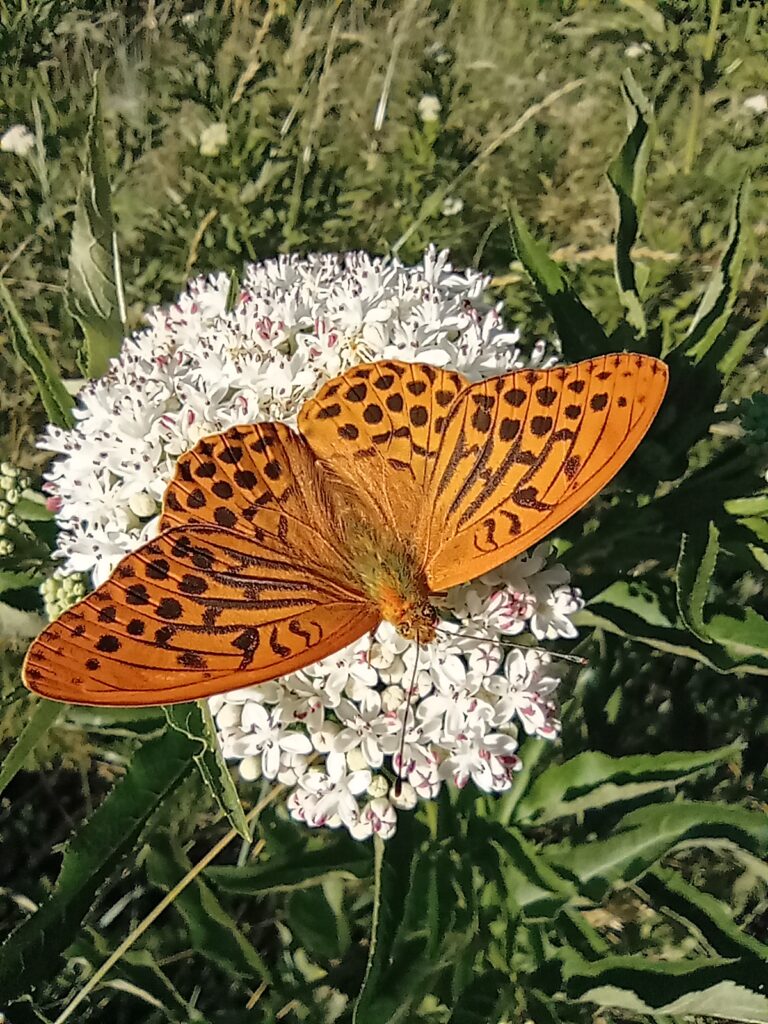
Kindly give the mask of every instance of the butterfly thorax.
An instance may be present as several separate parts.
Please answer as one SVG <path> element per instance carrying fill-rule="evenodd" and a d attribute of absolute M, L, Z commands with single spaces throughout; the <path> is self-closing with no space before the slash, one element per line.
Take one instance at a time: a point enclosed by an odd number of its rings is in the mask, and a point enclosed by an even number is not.
<path fill-rule="evenodd" d="M 377 607 L 383 619 L 392 623 L 403 637 L 427 643 L 435 639 L 438 614 L 429 599 L 430 591 L 424 574 L 419 567 L 415 551 L 385 531 L 373 530 L 367 523 L 347 523 L 347 537 L 352 571 L 366 594 Z"/>

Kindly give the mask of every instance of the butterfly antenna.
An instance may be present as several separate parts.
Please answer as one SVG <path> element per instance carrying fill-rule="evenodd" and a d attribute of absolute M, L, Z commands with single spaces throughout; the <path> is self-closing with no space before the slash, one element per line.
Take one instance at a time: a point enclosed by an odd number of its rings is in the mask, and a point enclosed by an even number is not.
<path fill-rule="evenodd" d="M 534 651 L 548 656 L 552 658 L 566 661 L 583 667 L 589 665 L 589 660 L 580 656 L 551 651 L 541 647 L 528 645 L 511 641 L 505 638 L 493 639 L 489 637 L 462 633 L 457 633 L 437 627 L 437 631 L 447 636 L 496 643 L 501 646 L 519 649 L 525 651 Z"/>
<path fill-rule="evenodd" d="M 408 719 L 418 668 L 420 652 L 420 640 L 417 636 L 416 645 L 416 657 L 412 676 L 409 688 L 407 692 L 404 718 L 401 731 L 399 750 L 399 765 L 398 776 L 395 782 L 394 789 L 394 795 L 399 798 L 402 788 L 402 783 L 401 774 L 403 767 L 405 739 Z"/>

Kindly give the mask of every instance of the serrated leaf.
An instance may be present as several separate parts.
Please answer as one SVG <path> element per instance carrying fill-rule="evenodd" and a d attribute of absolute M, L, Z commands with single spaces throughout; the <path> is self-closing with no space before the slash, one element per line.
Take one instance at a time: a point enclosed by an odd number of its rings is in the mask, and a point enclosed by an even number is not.
<path fill-rule="evenodd" d="M 653 143 L 653 108 L 627 68 L 623 73 L 622 94 L 627 108 L 628 134 L 619 153 L 608 168 L 608 178 L 616 194 L 618 203 L 618 220 L 615 250 L 615 272 L 620 298 L 627 312 L 627 320 L 642 335 L 646 334 L 647 327 L 638 288 L 631 250 L 637 240 L 644 202 L 645 184 L 648 160 Z"/>
<path fill-rule="evenodd" d="M 111 192 L 101 118 L 98 75 L 94 75 L 92 99 L 86 141 L 86 155 L 75 210 L 70 247 L 66 299 L 69 312 L 81 327 L 84 337 L 84 351 L 83 370 L 89 379 L 106 373 L 110 359 L 119 355 L 124 333 L 122 291 L 118 253 L 111 206 Z"/>
<path fill-rule="evenodd" d="M 725 329 L 734 307 L 738 291 L 745 250 L 743 235 L 749 189 L 749 182 L 744 180 L 737 191 L 729 227 L 725 251 L 716 269 L 713 273 L 687 333 L 685 344 L 686 353 L 695 362 L 701 361 L 711 350 Z M 723 359 L 728 354 L 716 352 L 718 358 Z"/>
<path fill-rule="evenodd" d="M 707 769 L 737 757 L 742 747 L 739 742 L 710 751 L 694 752 L 672 752 L 656 755 L 633 755 L 615 758 L 597 751 L 586 751 L 559 765 L 551 765 L 540 774 L 518 806 L 516 820 L 527 820 L 539 825 L 564 817 L 630 800 L 679 784 Z"/>
<path fill-rule="evenodd" d="M 516 255 L 533 281 L 536 289 L 552 318 L 564 348 L 571 359 L 580 359 L 607 351 L 610 347 L 603 328 L 577 295 L 562 268 L 548 256 L 544 247 L 535 241 L 517 210 L 511 208 L 510 213 L 510 224 Z"/>
<path fill-rule="evenodd" d="M 523 911 L 526 920 L 542 918 L 549 920 L 576 893 L 570 880 L 553 868 L 552 864 L 542 857 L 539 850 L 514 827 L 505 828 L 494 822 L 476 819 L 471 824 L 469 841 L 475 850 L 485 852 L 484 860 L 477 859 L 481 868 L 490 866 L 490 856 L 498 860 L 498 868 L 493 864 L 493 873 L 497 874 L 513 905 Z"/>
<path fill-rule="evenodd" d="M 603 839 L 593 839 L 583 844 L 565 843 L 549 847 L 544 852 L 545 857 L 558 870 L 576 881 L 581 891 L 591 899 L 600 900 L 615 882 L 630 883 L 657 863 L 659 859 L 681 843 L 705 846 L 711 841 L 729 843 L 757 857 L 763 857 L 768 850 L 768 819 L 765 814 L 714 803 L 677 801 L 673 803 L 639 808 L 622 818 L 610 837 Z"/>
<path fill-rule="evenodd" d="M 10 590 L 16 590 L 31 586 L 35 587 L 42 583 L 45 578 L 44 574 L 33 570 L 0 570 L 0 594 Z"/>
<path fill-rule="evenodd" d="M 227 972 L 249 980 L 256 978 L 270 982 L 270 973 L 260 955 L 206 884 L 198 877 L 176 896 L 173 906 L 184 919 L 191 945 L 199 953 Z M 179 883 L 193 867 L 184 853 L 166 833 L 159 833 L 153 837 L 147 863 L 148 877 L 153 884 L 169 890 Z"/>
<path fill-rule="evenodd" d="M 231 774 L 222 754 L 207 700 L 168 706 L 164 709 L 170 726 L 180 731 L 191 740 L 199 742 L 199 750 L 194 759 L 207 787 L 234 829 L 245 839 L 251 840 L 251 832 Z"/>
<path fill-rule="evenodd" d="M 713 641 L 721 644 L 737 657 L 746 658 L 757 656 L 768 660 L 768 621 L 755 610 L 749 607 L 736 610 L 730 616 L 723 613 L 714 614 L 708 626 L 709 634 Z"/>
<path fill-rule="evenodd" d="M 685 881 L 678 873 L 669 869 L 657 867 L 643 876 L 638 885 L 652 900 L 654 906 L 687 921 L 716 953 L 725 957 L 750 957 L 768 966 L 768 945 L 748 934 L 734 922 L 728 906 L 716 898 Z"/>
<path fill-rule="evenodd" d="M 276 855 L 262 863 L 250 864 L 239 867 L 212 867 L 206 870 L 206 876 L 220 891 L 248 896 L 262 895 L 273 892 L 289 892 L 317 885 L 334 876 L 352 879 L 368 878 L 372 873 L 371 846 L 343 838 L 328 842 L 321 849 L 297 852 L 292 850 L 284 856 Z"/>
<path fill-rule="evenodd" d="M 703 959 L 668 962 L 652 962 L 637 955 L 608 957 L 596 962 L 587 962 L 570 950 L 562 955 L 566 998 L 574 1001 L 595 1003 L 602 1007 L 624 1010 L 636 1014 L 644 1014 L 657 1018 L 661 1015 L 716 1017 L 731 1021 L 747 1021 L 756 1024 L 768 1024 L 768 989 L 764 974 L 756 973 L 753 963 Z"/>
<path fill-rule="evenodd" d="M 74 401 L 67 391 L 53 362 L 41 342 L 31 332 L 5 283 L 0 278 L 0 305 L 3 309 L 14 351 L 31 373 L 37 385 L 48 419 L 52 424 L 69 430 L 75 424 L 72 412 Z"/>
<path fill-rule="evenodd" d="M 28 756 L 57 720 L 63 709 L 63 705 L 57 702 L 39 699 L 27 715 L 25 724 L 16 741 L 0 765 L 0 795 L 23 766 Z"/>
<path fill-rule="evenodd" d="M 589 960 L 600 959 L 610 952 L 611 946 L 596 929 L 591 926 L 581 911 L 571 907 L 564 907 L 557 916 L 555 923 L 557 930 L 566 940 L 568 947 L 572 948 Z"/>
<path fill-rule="evenodd" d="M 697 661 L 723 674 L 733 673 L 738 676 L 751 674 L 768 675 L 768 667 L 746 653 L 738 653 L 747 649 L 736 645 L 730 650 L 714 644 L 704 645 L 688 632 L 681 629 L 657 627 L 623 609 L 620 605 L 612 606 L 593 599 L 589 607 L 574 615 L 572 620 L 577 627 L 588 629 L 600 628 L 606 631 L 647 645 L 656 650 Z M 721 624 L 727 629 L 735 624 L 729 622 Z M 710 622 L 710 634 L 714 640 L 719 640 L 713 633 Z"/>
<path fill-rule="evenodd" d="M 43 980 L 57 976 L 60 969 L 59 957 L 77 937 L 101 887 L 135 846 L 149 819 L 185 778 L 190 768 L 194 747 L 182 734 L 170 730 L 160 738 L 147 742 L 136 752 L 125 774 L 96 811 L 80 828 L 66 848 L 60 872 L 52 894 L 40 908 L 10 934 L 0 949 L 0 1005 L 32 991 Z"/>
<path fill-rule="evenodd" d="M 675 577 L 676 586 L 677 606 L 684 623 L 699 640 L 706 643 L 712 643 L 703 615 L 704 608 L 708 595 L 710 582 L 716 565 L 719 549 L 719 531 L 714 522 L 710 522 L 706 533 L 703 529 L 682 535 Z"/>

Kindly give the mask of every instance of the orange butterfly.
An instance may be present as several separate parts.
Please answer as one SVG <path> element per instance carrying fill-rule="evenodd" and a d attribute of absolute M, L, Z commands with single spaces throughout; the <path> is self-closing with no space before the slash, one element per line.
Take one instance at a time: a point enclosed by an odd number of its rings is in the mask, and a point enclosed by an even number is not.
<path fill-rule="evenodd" d="M 29 650 L 23 670 L 26 686 L 45 697 L 82 704 L 139 705 L 187 701 L 265 681 L 297 670 L 348 645 L 387 619 L 408 639 L 433 641 L 438 618 L 431 597 L 485 573 L 535 544 L 573 514 L 613 478 L 638 445 L 656 415 L 667 386 L 667 366 L 653 357 L 618 353 L 547 371 L 523 370 L 472 384 L 458 373 L 416 363 L 386 361 L 360 365 L 328 383 L 301 409 L 297 433 L 281 423 L 246 424 L 203 439 L 180 459 L 165 494 L 160 536 L 124 558 L 106 583 L 47 627 Z"/>

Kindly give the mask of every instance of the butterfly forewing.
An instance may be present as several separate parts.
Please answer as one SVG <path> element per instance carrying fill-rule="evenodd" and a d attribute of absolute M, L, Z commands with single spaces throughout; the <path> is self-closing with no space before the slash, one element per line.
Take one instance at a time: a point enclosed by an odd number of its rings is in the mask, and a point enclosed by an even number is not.
<path fill-rule="evenodd" d="M 476 577 L 531 547 L 584 505 L 613 478 L 638 445 L 653 420 L 667 387 L 666 365 L 651 357 L 626 354 L 605 356 L 571 366 L 543 371 L 521 371 L 468 386 L 451 408 L 425 499 L 432 516 L 426 571 L 431 586 L 436 592 Z"/>
<path fill-rule="evenodd" d="M 149 704 L 191 700 L 262 681 L 299 669 L 352 642 L 379 623 L 377 611 L 346 585 L 310 572 L 294 551 L 288 560 L 235 532 L 213 527 L 188 527 L 169 530 L 123 560 L 105 585 L 53 622 L 30 648 L 25 664 L 25 679 L 30 687 L 46 697 L 88 704 Z"/>
<path fill-rule="evenodd" d="M 467 381 L 460 374 L 423 364 L 387 360 L 358 366 L 323 386 L 316 397 L 304 405 L 299 417 L 299 428 L 317 457 L 352 487 L 358 503 L 397 536 L 424 551 L 431 510 L 424 503 L 425 491 L 440 444 L 448 410 Z"/>
<path fill-rule="evenodd" d="M 29 650 L 24 677 L 34 691 L 74 703 L 147 704 L 188 700 L 270 679 L 314 662 L 353 641 L 378 623 L 378 614 L 349 580 L 344 555 L 338 544 L 340 529 L 321 471 L 303 439 L 282 424 L 244 425 L 204 439 L 180 458 L 164 500 L 161 536 L 122 561 L 107 584 L 51 625 Z"/>

